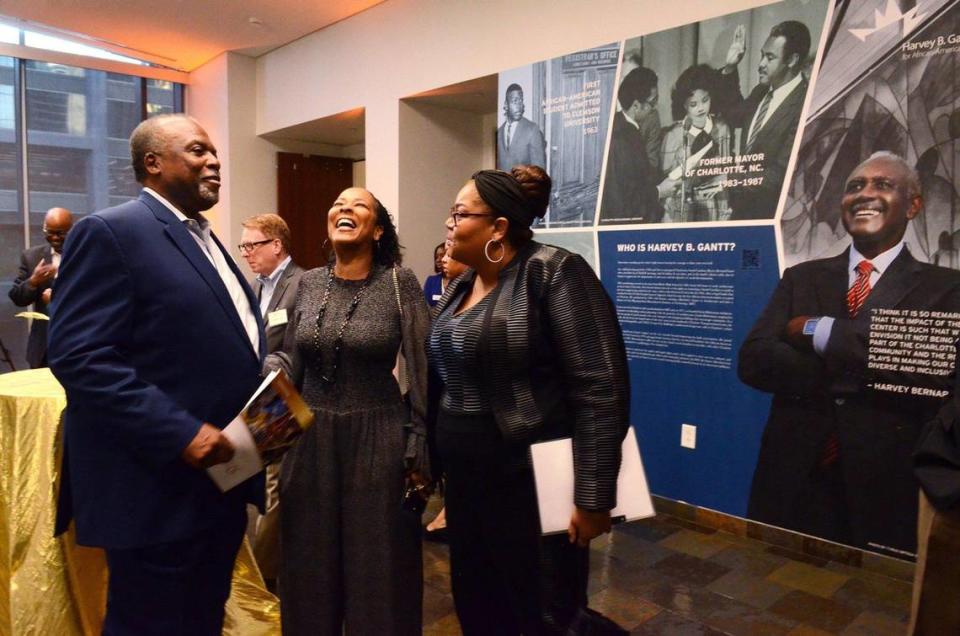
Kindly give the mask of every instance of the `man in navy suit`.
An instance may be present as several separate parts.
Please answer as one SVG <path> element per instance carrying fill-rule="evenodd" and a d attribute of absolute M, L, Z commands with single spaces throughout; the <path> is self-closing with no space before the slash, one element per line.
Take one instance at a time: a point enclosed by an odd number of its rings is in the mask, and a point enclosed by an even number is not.
<path fill-rule="evenodd" d="M 138 199 L 88 216 L 77 223 L 67 238 L 52 305 L 48 353 L 51 369 L 66 390 L 64 466 L 58 504 L 58 532 L 74 518 L 78 544 L 105 547 L 110 577 L 104 634 L 220 634 L 234 561 L 245 529 L 247 501 L 262 505 L 262 475 L 222 494 L 202 469 L 231 459 L 234 449 L 221 430 L 236 416 L 258 384 L 265 339 L 255 296 L 201 213 L 218 202 L 221 163 L 207 134 L 191 117 L 164 114 L 140 123 L 130 138 L 134 174 L 144 187 Z"/>
<path fill-rule="evenodd" d="M 69 210 L 55 206 L 46 212 L 42 228 L 47 244 L 30 247 L 22 253 L 17 277 L 9 290 L 9 297 L 16 306 L 24 307 L 32 304 L 36 312 L 47 314 L 47 308 L 52 298 L 52 286 L 55 279 L 61 258 L 64 241 L 73 224 L 73 217 Z M 47 367 L 46 345 L 47 337 L 47 320 L 33 320 L 31 326 L 27 344 L 26 359 L 31 368 Z"/>
<path fill-rule="evenodd" d="M 877 312 L 960 312 L 960 272 L 917 261 L 903 240 L 909 223 L 922 211 L 923 203 L 918 174 L 899 156 L 880 151 L 852 171 L 840 205 L 843 224 L 853 244 L 838 256 L 804 262 L 788 269 L 739 351 L 738 375 L 744 383 L 774 395 L 750 491 L 748 518 L 827 539 L 900 556 L 915 551 L 918 485 L 913 475 L 911 455 L 922 426 L 936 414 L 953 385 L 946 368 L 941 375 L 902 365 L 877 364 L 871 351 L 871 326 Z"/>

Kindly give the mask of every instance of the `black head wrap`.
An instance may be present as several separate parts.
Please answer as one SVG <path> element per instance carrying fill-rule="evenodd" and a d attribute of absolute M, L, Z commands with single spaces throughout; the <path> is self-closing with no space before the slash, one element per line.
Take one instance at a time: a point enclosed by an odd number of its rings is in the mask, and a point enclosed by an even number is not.
<path fill-rule="evenodd" d="M 524 227 L 530 227 L 536 217 L 543 217 L 543 210 L 534 210 L 520 184 L 510 173 L 498 170 L 482 170 L 473 174 L 472 178 L 476 185 L 477 190 L 481 198 L 494 212 Z"/>

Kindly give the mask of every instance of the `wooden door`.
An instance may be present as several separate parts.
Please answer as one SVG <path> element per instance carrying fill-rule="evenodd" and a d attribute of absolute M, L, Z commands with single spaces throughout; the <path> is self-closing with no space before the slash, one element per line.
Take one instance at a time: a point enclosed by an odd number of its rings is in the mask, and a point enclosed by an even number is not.
<path fill-rule="evenodd" d="M 278 213 L 289 225 L 292 237 L 292 256 L 294 261 L 307 270 L 326 263 L 330 247 L 324 244 L 327 238 L 327 212 L 342 190 L 352 186 L 353 161 L 348 159 L 280 152 L 278 156 Z"/>
<path fill-rule="evenodd" d="M 570 110 L 557 109 L 549 115 L 549 173 L 553 180 L 553 194 L 551 199 L 550 222 L 552 226 L 575 225 L 591 225 L 596 204 L 608 122 L 610 118 L 619 48 L 608 45 L 550 60 L 549 74 L 545 79 L 551 97 L 568 97 Z M 575 114 L 578 110 L 584 112 L 581 118 Z"/>

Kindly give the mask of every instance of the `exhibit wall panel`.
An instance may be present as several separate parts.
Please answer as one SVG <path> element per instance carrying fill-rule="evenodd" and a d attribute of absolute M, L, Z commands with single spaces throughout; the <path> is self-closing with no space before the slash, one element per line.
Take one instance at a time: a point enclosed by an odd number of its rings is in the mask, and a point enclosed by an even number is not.
<path fill-rule="evenodd" d="M 257 129 L 258 135 L 361 106 L 366 107 L 366 142 L 367 184 L 404 223 L 405 212 L 418 220 L 423 212 L 399 206 L 399 148 L 396 101 L 417 93 L 536 61 L 709 17 L 767 4 L 756 0 L 678 0 L 669 4 L 656 0 L 631 1 L 601 0 L 586 5 L 577 0 L 507 2 L 503 0 L 479 2 L 432 0 L 392 0 L 257 58 Z M 444 196 L 451 200 L 455 191 Z"/>
<path fill-rule="evenodd" d="M 621 111 L 595 125 L 597 85 L 556 83 L 556 73 L 603 66 L 608 55 L 585 49 L 499 73 L 499 93 L 506 94 L 526 78 L 523 109 L 514 98 L 498 136 L 498 166 L 544 161 L 555 178 L 580 157 L 580 144 L 610 126 L 597 218 L 557 213 L 557 198 L 536 237 L 577 251 L 598 265 L 600 277 L 616 305 L 631 373 L 632 421 L 646 459 L 650 487 L 658 495 L 892 556 L 913 557 L 918 485 L 910 455 L 923 429 L 951 396 L 960 314 L 956 171 L 960 113 L 955 69 L 960 51 L 960 2 L 922 1 L 904 10 L 876 0 L 873 14 L 861 12 L 859 3 L 793 0 L 625 39 L 617 77 Z M 862 260 L 871 261 L 875 277 L 856 273 Z M 861 48 L 875 52 L 874 41 L 883 41 L 886 51 L 859 58 Z M 563 130 L 559 146 L 549 123 Z M 534 159 L 545 138 L 546 158 Z M 818 84 L 822 70 L 830 81 Z"/>

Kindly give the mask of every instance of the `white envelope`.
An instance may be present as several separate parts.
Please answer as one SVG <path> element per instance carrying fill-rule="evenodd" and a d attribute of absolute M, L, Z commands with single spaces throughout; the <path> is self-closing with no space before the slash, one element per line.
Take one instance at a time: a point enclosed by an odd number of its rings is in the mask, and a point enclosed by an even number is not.
<path fill-rule="evenodd" d="M 222 430 L 223 435 L 228 438 L 233 445 L 235 450 L 233 458 L 228 462 L 215 465 L 206 469 L 211 478 L 222 492 L 226 492 L 241 483 L 263 470 L 263 464 L 251 433 L 245 421 L 239 416 Z"/>
<path fill-rule="evenodd" d="M 569 437 L 530 445 L 535 476 L 542 534 L 548 535 L 567 531 L 574 508 L 574 475 L 572 441 Z M 654 516 L 655 512 L 649 490 L 635 433 L 631 426 L 622 444 L 622 461 L 617 484 L 617 507 L 610 511 L 613 522 L 630 521 Z"/>
<path fill-rule="evenodd" d="M 264 467 L 254 439 L 247 425 L 242 416 L 238 415 L 222 430 L 222 434 L 230 440 L 236 452 L 230 461 L 212 466 L 206 470 L 221 492 L 225 492 L 260 472 Z M 261 393 L 273 380 L 280 371 L 274 370 L 266 377 L 258 388 L 252 395 L 241 412 L 245 411 L 255 397 Z"/>

